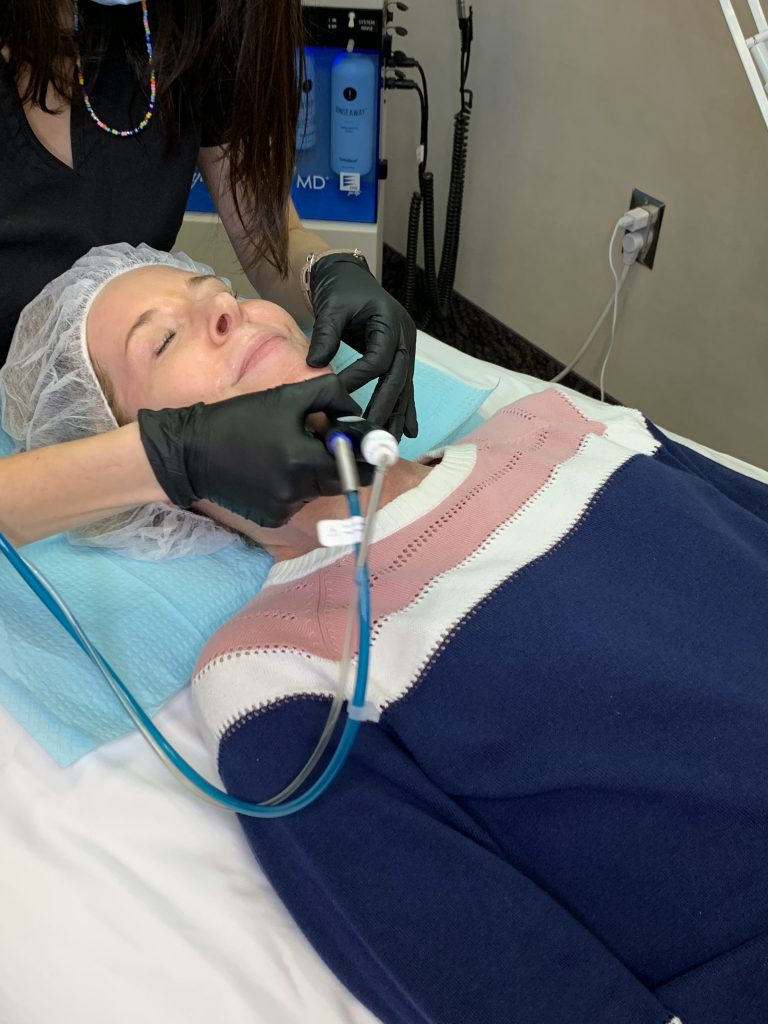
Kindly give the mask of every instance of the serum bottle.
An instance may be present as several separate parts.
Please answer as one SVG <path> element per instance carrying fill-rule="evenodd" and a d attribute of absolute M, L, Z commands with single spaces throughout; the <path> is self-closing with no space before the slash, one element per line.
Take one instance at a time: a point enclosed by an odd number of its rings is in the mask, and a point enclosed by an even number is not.
<path fill-rule="evenodd" d="M 374 165 L 376 150 L 377 99 L 377 62 L 370 55 L 344 52 L 334 60 L 331 70 L 331 170 L 338 175 L 347 172 L 363 175 L 367 174 Z"/>

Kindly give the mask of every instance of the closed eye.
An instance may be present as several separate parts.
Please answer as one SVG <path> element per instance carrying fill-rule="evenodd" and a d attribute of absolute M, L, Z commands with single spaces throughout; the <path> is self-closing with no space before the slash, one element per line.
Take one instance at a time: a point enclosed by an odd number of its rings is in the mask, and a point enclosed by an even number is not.
<path fill-rule="evenodd" d="M 175 337 L 177 332 L 174 330 L 169 330 L 164 336 L 160 346 L 154 350 L 154 356 L 159 357 L 166 349 L 170 343 Z"/>

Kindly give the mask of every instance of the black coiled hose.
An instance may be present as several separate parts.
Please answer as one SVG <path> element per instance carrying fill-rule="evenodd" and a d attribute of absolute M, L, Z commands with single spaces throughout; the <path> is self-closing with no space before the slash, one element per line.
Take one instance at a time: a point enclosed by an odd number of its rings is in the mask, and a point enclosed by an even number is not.
<path fill-rule="evenodd" d="M 445 229 L 438 282 L 439 304 L 442 316 L 446 314 L 455 279 L 459 246 L 469 136 L 470 108 L 464 107 L 454 118 L 454 136 L 451 173 L 447 205 Z"/>
<path fill-rule="evenodd" d="M 424 172 L 420 177 L 424 213 L 423 220 L 424 265 L 427 294 L 427 309 L 426 326 L 433 317 L 447 318 L 456 272 L 460 235 L 471 110 L 466 104 L 454 119 L 454 138 L 445 227 L 439 273 L 436 271 L 434 229 L 434 188 L 432 172 Z M 415 275 L 416 251 L 414 247 L 412 259 L 413 265 L 407 264 L 407 276 Z"/>
<path fill-rule="evenodd" d="M 459 23 L 461 35 L 461 75 L 460 86 L 461 108 L 454 118 L 453 148 L 444 233 L 439 273 L 436 269 L 434 230 L 434 185 L 432 173 L 426 170 L 428 131 L 428 94 L 426 77 L 419 62 L 398 51 L 392 55 L 395 77 L 386 81 L 389 88 L 415 89 L 420 96 L 422 117 L 421 138 L 422 153 L 419 168 L 419 191 L 412 196 L 409 217 L 407 242 L 405 306 L 415 319 L 416 264 L 420 213 L 423 205 L 424 275 L 427 293 L 421 326 L 428 327 L 434 316 L 444 319 L 448 316 L 457 265 L 468 149 L 469 127 L 473 98 L 472 91 L 466 88 L 473 32 L 473 18 L 471 6 L 467 15 L 460 4 Z M 416 67 L 421 75 L 422 88 L 414 81 L 406 79 L 402 67 Z"/>
<path fill-rule="evenodd" d="M 404 305 L 408 313 L 415 319 L 416 315 L 415 304 L 415 288 L 418 239 L 422 198 L 420 192 L 414 192 L 411 199 L 409 213 L 406 256 L 406 271 L 404 301 Z"/>
<path fill-rule="evenodd" d="M 434 182 L 432 172 L 426 172 L 421 175 L 421 192 L 424 210 L 423 219 L 423 232 L 424 262 L 428 309 L 434 314 L 443 316 L 438 290 L 438 278 L 435 259 L 434 224 Z"/>

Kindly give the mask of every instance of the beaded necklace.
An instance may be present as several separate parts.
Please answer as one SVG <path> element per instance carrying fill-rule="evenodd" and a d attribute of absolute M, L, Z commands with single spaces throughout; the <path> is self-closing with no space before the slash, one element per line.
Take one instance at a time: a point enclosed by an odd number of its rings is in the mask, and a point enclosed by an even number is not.
<path fill-rule="evenodd" d="M 74 22 L 75 54 L 77 74 L 86 108 L 90 116 L 100 129 L 109 134 L 120 137 L 129 137 L 137 134 L 146 128 L 153 116 L 156 100 L 156 73 L 153 60 L 153 51 L 148 16 L 147 0 L 141 0 L 146 45 L 149 63 L 150 77 L 150 99 L 149 106 L 143 118 L 137 126 L 131 129 L 121 130 L 110 127 L 98 117 L 93 109 L 85 84 L 85 78 L 77 39 L 79 30 L 79 11 L 78 0 L 74 0 Z"/>

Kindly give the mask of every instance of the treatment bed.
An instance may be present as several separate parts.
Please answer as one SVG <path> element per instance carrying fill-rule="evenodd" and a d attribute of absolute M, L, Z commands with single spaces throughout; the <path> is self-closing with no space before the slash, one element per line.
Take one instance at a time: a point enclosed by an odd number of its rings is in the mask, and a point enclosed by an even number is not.
<path fill-rule="evenodd" d="M 257 866 L 234 817 L 193 797 L 168 774 L 141 737 L 134 732 L 100 746 L 62 769 L 5 707 L 0 706 L 0 907 L 0 1024 L 133 1024 L 141 1020 L 171 1024 L 340 1024 L 370 1024 L 376 1019 L 334 978 L 288 915 Z M 483 417 L 501 405 L 547 386 L 544 382 L 473 359 L 421 334 L 418 358 L 440 372 L 469 381 L 484 397 L 476 415 Z M 216 780 L 215 766 L 196 729 L 188 687 L 170 698 L 154 720 L 201 773 Z M 739 471 L 768 482 L 768 473 L 696 445 L 691 447 Z M 0 661 L 14 658 L 7 635 L 0 646 Z M 50 632 L 61 631 L 51 618 Z M 3 561 L 0 574 L 11 573 Z"/>

